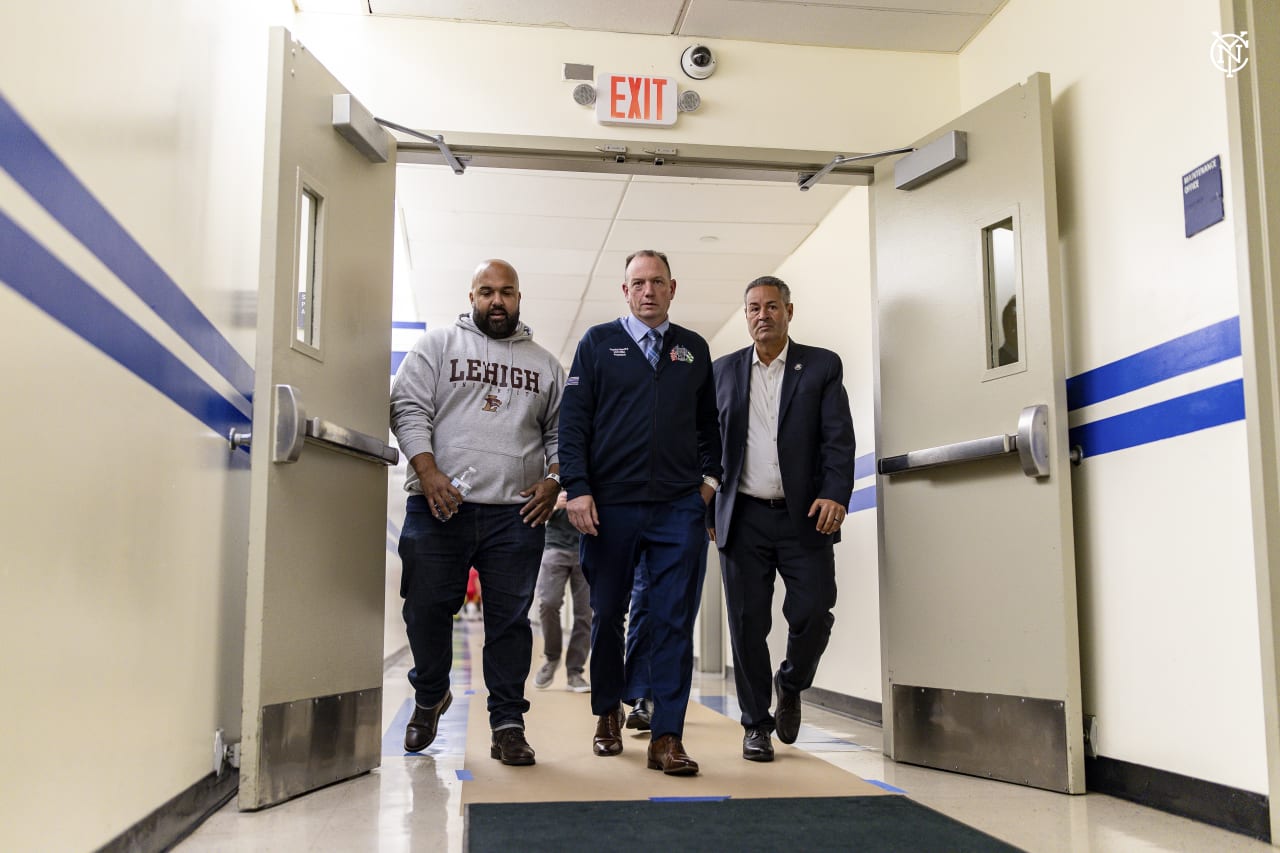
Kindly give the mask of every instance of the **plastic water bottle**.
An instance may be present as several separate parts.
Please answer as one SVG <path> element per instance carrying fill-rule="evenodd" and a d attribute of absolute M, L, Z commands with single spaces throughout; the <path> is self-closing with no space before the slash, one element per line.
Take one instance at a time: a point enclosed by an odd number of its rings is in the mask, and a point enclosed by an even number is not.
<path fill-rule="evenodd" d="M 473 487 L 471 477 L 477 473 L 475 468 L 470 466 L 460 475 L 456 476 L 451 479 L 451 485 L 461 494 L 464 499 L 468 496 Z"/>

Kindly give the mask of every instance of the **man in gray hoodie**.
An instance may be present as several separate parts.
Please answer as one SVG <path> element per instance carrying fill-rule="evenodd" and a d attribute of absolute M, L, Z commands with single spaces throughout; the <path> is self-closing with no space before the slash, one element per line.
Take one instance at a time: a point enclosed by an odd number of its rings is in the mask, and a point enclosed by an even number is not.
<path fill-rule="evenodd" d="M 470 566 L 478 570 L 484 601 L 485 644 L 483 662 L 492 737 L 491 756 L 509 765 L 533 765 L 534 753 L 524 736 L 524 685 L 531 665 L 532 635 L 528 618 L 544 544 L 544 527 L 559 494 L 558 423 L 565 373 L 553 355 L 533 341 L 530 329 L 519 321 L 520 292 L 517 271 L 504 260 L 487 260 L 477 267 L 470 290 L 471 314 L 462 314 L 453 326 L 429 330 L 417 341 L 398 369 L 391 390 L 391 427 L 409 463 L 405 486 L 409 496 L 401 539 L 403 616 L 414 663 L 408 677 L 415 691 L 415 710 L 406 728 L 405 750 L 418 753 L 434 741 L 440 718 L 451 704 L 452 618 L 463 604 Z"/>

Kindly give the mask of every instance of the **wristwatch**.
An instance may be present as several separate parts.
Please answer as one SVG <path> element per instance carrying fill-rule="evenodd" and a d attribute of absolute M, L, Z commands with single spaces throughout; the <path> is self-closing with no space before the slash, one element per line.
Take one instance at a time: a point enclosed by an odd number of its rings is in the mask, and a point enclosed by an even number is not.
<path fill-rule="evenodd" d="M 555 472 L 551 472 L 546 475 L 544 479 L 553 480 L 558 486 L 562 486 L 561 478 L 559 474 Z"/>
<path fill-rule="evenodd" d="M 711 487 L 714 491 L 718 491 L 720 487 L 720 481 L 711 475 L 705 475 L 701 478 L 703 483 Z"/>

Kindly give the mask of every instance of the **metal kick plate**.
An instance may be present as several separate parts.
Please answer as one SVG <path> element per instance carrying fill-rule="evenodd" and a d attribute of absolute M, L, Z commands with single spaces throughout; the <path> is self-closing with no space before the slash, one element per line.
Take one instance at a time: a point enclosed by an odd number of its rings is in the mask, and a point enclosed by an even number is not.
<path fill-rule="evenodd" d="M 276 803 L 328 784 L 366 772 L 379 766 L 381 747 L 380 721 L 382 689 L 378 687 L 348 693 L 302 699 L 262 707 L 258 789 L 261 803 Z"/>
<path fill-rule="evenodd" d="M 1044 699 L 894 684 L 892 688 L 893 737 L 894 759 L 898 761 L 1068 793 L 1068 762 L 1065 705 L 1061 700 Z"/>

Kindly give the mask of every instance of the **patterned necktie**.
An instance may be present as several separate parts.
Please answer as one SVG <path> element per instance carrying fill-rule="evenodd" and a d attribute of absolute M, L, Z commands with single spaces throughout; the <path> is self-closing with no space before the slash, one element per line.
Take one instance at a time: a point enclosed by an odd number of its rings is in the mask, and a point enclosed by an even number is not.
<path fill-rule="evenodd" d="M 650 329 L 645 336 L 645 354 L 650 364 L 656 369 L 661 348 L 661 334 L 655 329 Z"/>

